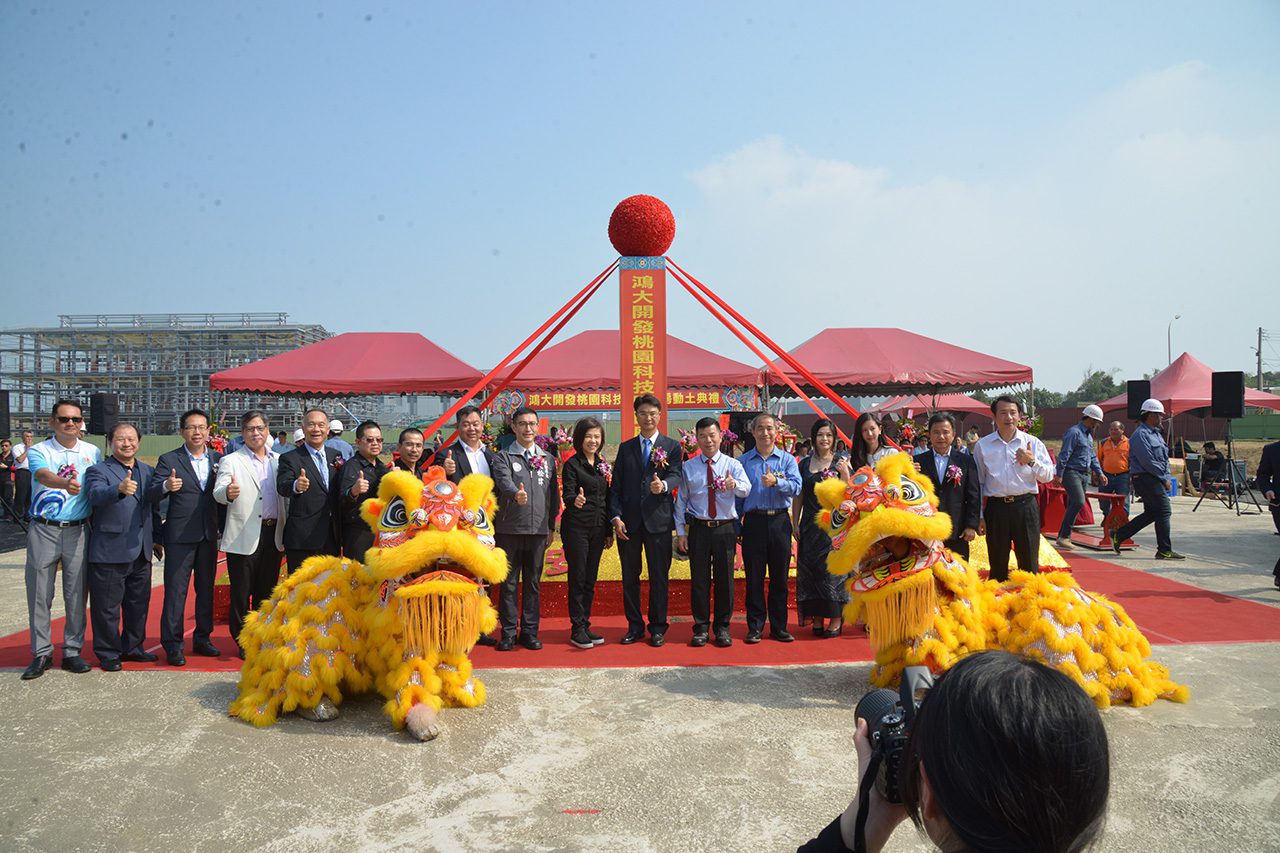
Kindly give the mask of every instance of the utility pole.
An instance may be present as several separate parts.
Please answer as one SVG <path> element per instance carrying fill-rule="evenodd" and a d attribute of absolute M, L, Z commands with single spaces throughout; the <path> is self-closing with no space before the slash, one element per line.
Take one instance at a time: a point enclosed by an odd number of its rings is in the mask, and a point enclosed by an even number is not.
<path fill-rule="evenodd" d="M 1256 382 L 1257 390 L 1262 391 L 1264 388 L 1262 366 L 1262 351 L 1263 329 L 1259 326 L 1258 333 L 1256 356 L 1257 360 L 1257 369 Z"/>

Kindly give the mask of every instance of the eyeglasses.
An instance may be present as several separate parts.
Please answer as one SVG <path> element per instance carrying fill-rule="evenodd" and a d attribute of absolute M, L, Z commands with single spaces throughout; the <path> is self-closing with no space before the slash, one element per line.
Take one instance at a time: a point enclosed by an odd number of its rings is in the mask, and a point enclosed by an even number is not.
<path fill-rule="evenodd" d="M 526 421 L 524 422 L 516 422 L 514 425 L 515 428 L 524 429 L 537 429 L 537 421 L 530 422 Z"/>
<path fill-rule="evenodd" d="M 189 425 L 181 428 L 183 432 L 184 431 L 203 432 L 208 430 L 208 425 Z"/>
<path fill-rule="evenodd" d="M 264 426 L 258 426 L 254 427 L 248 427 L 244 429 L 245 433 L 255 434 L 260 433 L 264 433 L 268 432 L 268 427 Z"/>
<path fill-rule="evenodd" d="M 57 416 L 56 419 L 60 424 L 83 423 L 83 416 Z"/>

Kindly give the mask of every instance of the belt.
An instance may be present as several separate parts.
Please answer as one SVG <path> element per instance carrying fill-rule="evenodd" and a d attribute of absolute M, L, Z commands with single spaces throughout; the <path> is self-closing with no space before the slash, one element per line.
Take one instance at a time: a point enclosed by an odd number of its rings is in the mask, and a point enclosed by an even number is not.
<path fill-rule="evenodd" d="M 1008 496 L 989 496 L 986 500 L 1010 504 L 1032 499 L 1037 496 L 1033 493 Z"/>
<path fill-rule="evenodd" d="M 774 516 L 788 512 L 786 509 L 756 509 L 748 511 L 748 515 Z"/>
<path fill-rule="evenodd" d="M 703 519 L 694 517 L 689 520 L 696 525 L 708 527 L 713 529 L 731 523 L 736 520 L 731 518 L 725 519 Z"/>
<path fill-rule="evenodd" d="M 265 518 L 261 520 L 262 526 L 267 527 L 274 527 L 277 523 L 277 519 L 271 518 Z"/>
<path fill-rule="evenodd" d="M 33 520 L 40 524 L 60 528 L 69 528 L 83 525 L 88 522 L 89 518 L 71 521 L 56 521 L 43 518 L 36 515 Z"/>

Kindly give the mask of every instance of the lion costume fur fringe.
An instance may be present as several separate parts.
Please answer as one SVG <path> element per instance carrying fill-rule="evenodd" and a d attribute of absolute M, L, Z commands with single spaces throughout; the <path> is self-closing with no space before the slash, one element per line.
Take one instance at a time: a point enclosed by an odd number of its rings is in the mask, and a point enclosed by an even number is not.
<path fill-rule="evenodd" d="M 922 665 L 941 673 L 966 654 L 983 649 L 1001 649 L 1045 662 L 1072 677 L 1101 708 L 1118 701 L 1141 707 L 1161 698 L 1185 703 L 1189 689 L 1172 681 L 1165 667 L 1149 659 L 1151 646 L 1121 606 L 1099 594 L 1083 591 L 1069 572 L 1030 573 L 1014 570 L 1006 583 L 983 579 L 941 543 L 951 534 L 951 518 L 937 511 L 938 502 L 929 478 L 915 471 L 910 455 L 900 453 L 888 455 L 874 468 L 860 468 L 848 484 L 838 478 L 820 482 L 815 489 L 822 508 L 818 523 L 833 536 L 827 570 L 845 578 L 851 598 L 844 611 L 845 621 L 864 620 L 876 655 L 871 680 L 880 687 L 896 687 L 905 666 Z"/>
<path fill-rule="evenodd" d="M 365 562 L 330 556 L 313 557 L 274 589 L 272 597 L 248 617 L 238 640 L 245 652 L 238 697 L 230 704 L 230 714 L 259 726 L 274 724 L 280 712 L 314 711 L 327 701 L 332 717 L 345 696 L 375 689 L 387 699 L 384 708 L 396 729 L 404 728 L 415 706 L 429 707 L 431 719 L 444 706 L 474 707 L 485 702 L 485 687 L 473 674 L 468 654 L 479 636 L 494 630 L 498 617 L 479 582 L 500 583 L 508 573 L 505 553 L 495 547 L 490 521 L 495 505 L 490 478 L 472 473 L 456 485 L 447 480 L 442 469 L 433 466 L 419 479 L 407 472 L 391 471 L 381 478 L 377 497 L 365 501 L 360 512 L 375 533 L 375 544 L 365 555 Z"/>

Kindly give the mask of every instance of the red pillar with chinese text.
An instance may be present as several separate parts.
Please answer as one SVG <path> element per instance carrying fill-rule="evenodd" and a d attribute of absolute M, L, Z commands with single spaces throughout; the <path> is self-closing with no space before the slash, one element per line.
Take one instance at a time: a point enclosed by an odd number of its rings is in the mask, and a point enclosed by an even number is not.
<path fill-rule="evenodd" d="M 666 432 L 668 403 L 666 357 L 666 281 L 665 258 L 659 257 L 622 257 L 619 268 L 620 282 L 620 335 L 621 436 L 623 441 L 637 434 L 632 403 L 640 394 L 651 393 L 664 403 L 658 430 Z"/>

